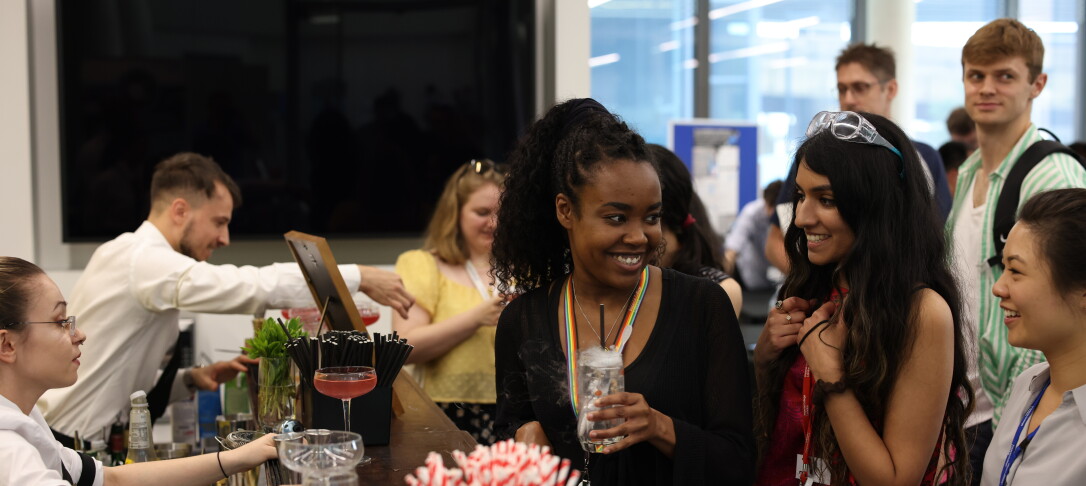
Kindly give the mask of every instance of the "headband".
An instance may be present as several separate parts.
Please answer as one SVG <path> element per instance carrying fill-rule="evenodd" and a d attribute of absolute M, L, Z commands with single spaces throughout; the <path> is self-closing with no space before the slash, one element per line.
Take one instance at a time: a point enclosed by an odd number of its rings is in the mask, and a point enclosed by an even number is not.
<path fill-rule="evenodd" d="M 610 116 L 611 114 L 607 109 L 595 100 L 591 98 L 582 98 L 568 101 L 571 107 L 565 116 L 561 130 L 561 135 L 560 139 L 565 137 L 570 132 L 594 114 L 599 113 L 605 114 Z"/>

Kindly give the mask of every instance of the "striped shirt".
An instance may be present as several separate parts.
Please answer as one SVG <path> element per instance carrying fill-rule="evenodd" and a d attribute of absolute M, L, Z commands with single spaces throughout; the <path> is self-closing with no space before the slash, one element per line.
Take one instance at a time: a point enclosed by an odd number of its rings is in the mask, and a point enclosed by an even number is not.
<path fill-rule="evenodd" d="M 1002 273 L 1002 268 L 989 266 L 985 264 L 975 277 L 979 279 L 979 311 L 976 341 L 979 347 L 977 356 L 982 387 L 995 406 L 993 423 L 997 425 L 1014 379 L 1028 368 L 1045 360 L 1041 351 L 1012 347 L 1007 340 L 1007 330 L 1003 322 L 1004 315 L 999 306 L 1000 299 L 992 295 L 992 288 Z M 1067 154 L 1051 154 L 1027 174 L 1022 183 L 1019 207 L 1037 193 L 1063 188 L 1086 188 L 1086 169 Z M 1018 159 L 1033 143 L 1042 140 L 1035 125 L 1031 124 L 996 170 L 990 174 L 983 219 L 980 254 L 983 262 L 995 255 L 991 234 L 998 199 L 1005 179 Z M 952 235 L 955 222 L 963 210 L 974 207 L 971 189 L 981 163 L 980 150 L 976 150 L 962 165 L 959 171 L 952 210 L 946 225 L 948 235 Z"/>

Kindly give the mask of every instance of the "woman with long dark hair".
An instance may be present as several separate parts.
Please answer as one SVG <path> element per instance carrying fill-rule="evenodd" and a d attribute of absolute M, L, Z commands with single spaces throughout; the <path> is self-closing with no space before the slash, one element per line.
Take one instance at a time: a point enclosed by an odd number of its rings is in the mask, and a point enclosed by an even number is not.
<path fill-rule="evenodd" d="M 943 232 L 919 160 L 903 132 L 889 120 L 872 114 L 822 112 L 809 124 L 807 138 L 797 150 L 793 223 L 785 235 L 785 247 L 791 266 L 776 307 L 767 320 L 755 352 L 758 406 L 757 425 L 762 454 L 757 485 L 795 484 L 797 477 L 815 484 L 937 484 L 945 478 L 951 484 L 968 484 L 963 427 L 972 393 L 968 386 L 957 287 L 947 265 Z"/>
<path fill-rule="evenodd" d="M 494 272 L 503 292 L 522 292 L 503 312 L 498 325 L 496 347 L 498 403 L 497 434 L 521 441 L 550 445 L 556 453 L 586 467 L 595 485 L 749 484 L 753 475 L 753 444 L 746 354 L 731 305 L 722 289 L 711 281 L 651 265 L 661 250 L 661 185 L 655 166 L 642 138 L 592 99 L 578 99 L 557 105 L 532 127 L 511 155 L 511 168 L 501 202 L 494 246 Z M 583 400 L 603 409 L 585 414 L 586 421 L 623 420 L 619 426 L 592 432 L 592 440 L 618 440 L 592 456 L 583 452 L 576 430 L 580 397 L 574 363 L 581 350 L 604 345 L 618 351 L 623 365 L 626 391 Z"/>
<path fill-rule="evenodd" d="M 648 148 L 656 162 L 661 181 L 663 198 L 662 231 L 665 247 L 659 263 L 662 267 L 671 268 L 690 275 L 708 278 L 722 287 L 731 301 L 734 312 L 738 316 L 742 307 L 742 290 L 738 282 L 723 270 L 722 253 L 723 243 L 710 223 L 708 214 L 701 199 L 694 191 L 690 174 L 685 164 L 671 150 L 656 144 L 649 144 Z"/>

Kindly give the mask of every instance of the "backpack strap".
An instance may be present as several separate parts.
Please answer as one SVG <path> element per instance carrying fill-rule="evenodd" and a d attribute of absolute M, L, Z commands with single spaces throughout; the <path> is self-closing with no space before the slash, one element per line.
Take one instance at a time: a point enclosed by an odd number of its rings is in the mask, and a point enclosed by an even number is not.
<path fill-rule="evenodd" d="M 995 254 L 987 262 L 991 268 L 997 266 L 1002 267 L 1002 255 L 1006 239 L 1016 220 L 1016 215 L 1019 203 L 1022 183 L 1029 172 L 1048 156 L 1057 153 L 1068 154 L 1086 168 L 1086 163 L 1076 153 L 1066 146 L 1056 141 L 1050 140 L 1041 140 L 1031 145 L 1018 159 L 1010 171 L 1003 185 L 998 199 L 993 222 L 992 235 Z"/>

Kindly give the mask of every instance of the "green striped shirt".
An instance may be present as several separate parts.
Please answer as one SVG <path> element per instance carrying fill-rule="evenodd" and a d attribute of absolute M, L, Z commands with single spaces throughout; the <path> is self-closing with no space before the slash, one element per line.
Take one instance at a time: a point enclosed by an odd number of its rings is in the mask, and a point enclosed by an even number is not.
<path fill-rule="evenodd" d="M 1045 360 L 1041 351 L 1012 347 L 1007 340 L 1007 330 L 1003 322 L 1004 315 L 999 306 L 1000 299 L 992 295 L 992 288 L 1002 273 L 1001 267 L 987 267 L 976 276 L 980 279 L 979 292 L 979 309 L 977 337 L 979 370 L 982 387 L 995 406 L 993 424 L 997 424 L 1014 379 L 1029 367 Z M 1054 154 L 1047 157 L 1027 174 L 1022 184 L 1019 207 L 1035 194 L 1054 189 L 1078 187 L 1086 189 L 1086 169 L 1067 154 Z M 996 255 L 991 235 L 996 204 L 1006 178 L 1013 166 L 1029 146 L 1042 139 L 1035 125 L 1031 125 L 989 178 L 983 222 L 984 233 L 981 237 L 981 256 L 983 261 Z M 952 210 L 946 224 L 947 234 L 952 236 L 955 222 L 960 212 L 973 207 L 971 189 L 981 163 L 980 150 L 976 150 L 962 165 L 959 171 Z"/>

